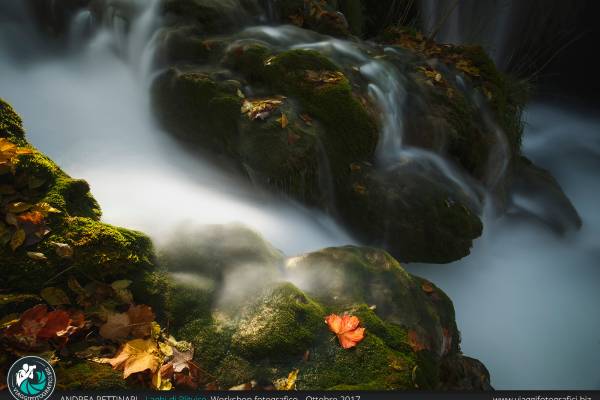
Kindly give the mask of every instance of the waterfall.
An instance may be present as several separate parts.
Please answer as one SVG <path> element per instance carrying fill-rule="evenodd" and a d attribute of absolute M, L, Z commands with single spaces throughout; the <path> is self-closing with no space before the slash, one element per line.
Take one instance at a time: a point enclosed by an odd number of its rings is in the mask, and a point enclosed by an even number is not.
<path fill-rule="evenodd" d="M 544 201 L 526 192 L 513 199 L 514 210 L 501 218 L 492 217 L 489 205 L 479 204 L 484 189 L 453 162 L 433 152 L 408 146 L 404 138 L 403 111 L 418 94 L 407 93 L 404 74 L 380 55 L 393 55 L 394 50 L 368 43 L 340 40 L 290 26 L 263 26 L 244 29 L 240 38 L 263 40 L 278 49 L 314 49 L 330 57 L 343 68 L 356 68 L 380 114 L 381 141 L 377 150 L 378 167 L 386 170 L 410 160 L 441 174 L 484 210 L 485 232 L 468 258 L 445 266 L 412 264 L 407 266 L 414 273 L 425 276 L 445 290 L 453 299 L 462 333 L 462 350 L 482 360 L 490 369 L 494 386 L 499 389 L 536 388 L 563 389 L 598 387 L 597 367 L 600 363 L 599 318 L 596 308 L 600 301 L 600 273 L 598 269 L 600 221 L 597 209 L 600 187 L 595 171 L 600 170 L 599 120 L 580 116 L 579 111 L 534 104 L 529 108 L 523 153 L 552 172 L 573 200 L 584 220 L 584 230 L 560 239 L 522 209 L 549 211 Z M 37 32 L 21 0 L 2 0 L 0 6 L 0 94 L 23 116 L 30 142 L 52 158 L 72 176 L 89 180 L 93 193 L 103 207 L 105 221 L 147 232 L 159 246 L 197 224 L 239 222 L 254 228 L 289 256 L 329 246 L 352 244 L 357 242 L 328 215 L 261 191 L 190 154 L 155 124 L 148 106 L 147 84 L 153 72 L 154 38 L 162 23 L 157 15 L 157 1 L 138 1 L 138 10 L 130 21 L 110 7 L 104 12 L 104 21 L 97 21 L 87 9 L 79 12 L 71 23 L 69 50 L 56 55 L 47 38 Z M 440 39 L 465 44 L 478 32 L 466 32 L 475 14 L 494 9 L 478 0 L 464 3 L 440 31 Z M 510 23 L 520 6 L 513 2 L 498 15 L 498 28 L 483 32 L 497 60 L 510 59 Z M 480 104 L 480 113 L 498 144 L 490 157 L 487 187 L 494 187 L 504 174 L 508 163 L 505 137 Z M 425 1 L 428 30 L 433 30 L 451 1 Z M 331 177 L 324 174 L 323 187 L 331 185 Z"/>

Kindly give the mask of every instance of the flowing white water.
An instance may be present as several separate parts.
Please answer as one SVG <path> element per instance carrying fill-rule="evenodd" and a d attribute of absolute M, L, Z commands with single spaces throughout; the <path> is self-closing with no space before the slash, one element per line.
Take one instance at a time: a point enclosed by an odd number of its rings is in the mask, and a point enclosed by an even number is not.
<path fill-rule="evenodd" d="M 24 118 L 30 141 L 59 163 L 70 175 L 87 179 L 104 210 L 105 221 L 142 230 L 160 241 L 182 225 L 239 221 L 253 227 L 289 255 L 353 241 L 327 217 L 284 200 L 280 200 L 254 190 L 197 159 L 190 157 L 152 123 L 145 84 L 145 66 L 124 63 L 112 49 L 128 48 L 141 55 L 151 51 L 144 45 L 152 35 L 152 21 L 141 19 L 138 28 L 142 39 L 126 43 L 113 32 L 101 32 L 81 54 L 36 60 L 27 53 L 39 46 L 35 33 L 23 32 L 24 46 L 14 46 L 21 28 L 16 24 L 5 24 L 0 14 L 0 96 L 11 102 Z M 526 155 L 553 172 L 579 209 L 585 224 L 582 232 L 561 239 L 532 222 L 512 219 L 486 220 L 485 236 L 477 242 L 472 257 L 449 265 L 409 265 L 410 271 L 426 276 L 448 292 L 455 304 L 465 353 L 481 359 L 489 368 L 496 388 L 600 388 L 598 369 L 600 362 L 600 318 L 596 310 L 600 298 L 599 259 L 600 217 L 595 211 L 600 188 L 595 172 L 600 168 L 600 122 L 585 119 L 573 113 L 546 107 L 531 107 L 528 117 L 530 124 L 524 144 Z M 306 31 L 294 30 L 294 38 L 282 37 L 283 28 L 260 28 L 272 38 L 286 40 L 285 47 L 310 47 L 329 52 L 335 57 L 355 58 L 362 72 L 377 88 L 382 109 L 394 113 L 393 102 L 403 95 L 401 82 L 385 80 L 386 74 L 367 67 L 372 60 L 346 42 L 317 39 Z M 464 180 L 443 159 L 428 152 L 413 155 L 422 161 L 428 158 L 459 184 Z M 401 124 L 401 118 L 385 113 L 383 117 L 391 124 Z M 414 149 L 401 149 L 400 156 L 410 156 Z M 392 130 L 401 140 L 401 125 Z"/>
<path fill-rule="evenodd" d="M 90 181 L 93 193 L 103 207 L 105 221 L 145 231 L 159 242 L 173 233 L 179 225 L 189 226 L 195 224 L 240 222 L 256 229 L 279 248 L 291 255 L 331 245 L 340 245 L 354 242 L 330 218 L 295 204 L 253 190 L 245 184 L 218 171 L 210 165 L 189 156 L 152 122 L 145 83 L 137 78 L 139 69 L 123 62 L 113 51 L 115 34 L 104 31 L 94 38 L 83 54 L 23 64 L 16 62 L 0 46 L 0 95 L 12 104 L 23 117 L 30 141 L 51 157 L 71 175 Z"/>
<path fill-rule="evenodd" d="M 575 112 L 548 106 L 534 105 L 529 108 L 526 117 L 528 124 L 523 145 L 524 153 L 538 164 L 550 170 L 561 184 L 576 206 L 584 222 L 583 230 L 564 238 L 558 237 L 544 227 L 533 222 L 508 218 L 486 220 L 484 236 L 476 242 L 472 255 L 465 259 L 445 266 L 409 265 L 410 270 L 439 284 L 453 299 L 463 340 L 462 348 L 466 354 L 480 359 L 490 370 L 494 387 L 501 389 L 529 389 L 536 388 L 559 389 L 600 389 L 600 315 L 597 310 L 600 303 L 600 216 L 597 211 L 597 202 L 600 197 L 600 183 L 597 172 L 600 168 L 600 120 L 590 119 Z M 539 201 L 536 207 L 543 208 Z"/>

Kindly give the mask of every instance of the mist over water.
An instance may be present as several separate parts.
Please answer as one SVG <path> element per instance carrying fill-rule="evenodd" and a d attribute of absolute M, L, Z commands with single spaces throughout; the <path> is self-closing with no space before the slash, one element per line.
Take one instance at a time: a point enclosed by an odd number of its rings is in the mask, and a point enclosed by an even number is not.
<path fill-rule="evenodd" d="M 19 51 L 7 35 L 0 35 L 0 94 L 23 116 L 31 143 L 54 159 L 70 175 L 88 180 L 104 211 L 104 221 L 145 231 L 160 245 L 182 225 L 188 228 L 196 224 L 241 222 L 259 231 L 288 256 L 324 247 L 354 243 L 353 239 L 325 215 L 252 188 L 247 183 L 222 173 L 209 163 L 191 156 L 153 123 L 147 90 L 149 49 L 141 45 L 152 41 L 151 17 L 125 46 L 114 32 L 102 31 L 87 45 L 72 54 L 40 58 Z M 600 388 L 600 314 L 596 311 L 600 300 L 600 214 L 596 211 L 600 188 L 597 172 L 600 167 L 600 122 L 568 109 L 536 104 L 529 108 L 523 152 L 537 164 L 550 170 L 571 198 L 585 223 L 581 231 L 561 238 L 533 219 L 486 215 L 484 235 L 475 244 L 472 256 L 448 265 L 408 265 L 410 271 L 430 279 L 447 292 L 454 301 L 464 352 L 483 361 L 490 371 L 496 389 L 541 388 Z M 384 86 L 391 75 L 381 70 L 384 64 L 370 64 L 358 51 L 341 40 L 319 41 L 308 33 L 285 46 L 313 47 L 343 57 L 357 57 L 365 66 L 361 72 L 380 87 L 372 87 L 373 95 L 389 105 L 406 96 L 399 81 L 396 86 Z M 463 180 L 442 157 L 412 149 L 401 149 L 401 138 L 397 138 L 398 155 L 428 160 L 453 180 L 459 186 Z M 39 38 L 27 32 L 27 49 L 35 51 Z M 266 36 L 280 35 L 286 29 L 260 28 Z M 126 62 L 116 49 L 129 49 L 133 63 Z M 11 32 L 12 39 L 19 30 L 13 24 L 0 33 Z M 393 114 L 389 119 L 400 127 L 402 120 Z M 532 198 L 533 208 L 544 208 L 544 204 Z"/>
<path fill-rule="evenodd" d="M 428 278 L 440 285 L 454 301 L 458 325 L 462 333 L 462 348 L 465 353 L 481 360 L 490 369 L 493 386 L 498 389 L 545 389 L 600 388 L 600 315 L 597 308 L 600 303 L 600 216 L 597 210 L 600 188 L 597 172 L 600 168 L 600 121 L 571 110 L 541 105 L 532 105 L 526 114 L 527 126 L 522 151 L 537 164 L 551 171 L 574 203 L 583 220 L 582 230 L 560 238 L 539 222 L 510 217 L 486 217 L 484 234 L 475 244 L 472 254 L 465 259 L 446 265 L 409 265 L 411 272 Z"/>

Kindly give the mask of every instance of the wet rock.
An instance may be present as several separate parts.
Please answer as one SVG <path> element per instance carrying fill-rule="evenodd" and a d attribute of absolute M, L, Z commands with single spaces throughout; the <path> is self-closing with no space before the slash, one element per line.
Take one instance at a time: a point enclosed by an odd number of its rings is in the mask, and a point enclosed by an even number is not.
<path fill-rule="evenodd" d="M 390 249 L 400 260 L 408 262 L 417 261 L 444 263 L 468 256 L 473 240 L 481 235 L 482 226 L 474 200 L 469 198 L 457 185 L 439 173 L 432 173 L 432 166 L 422 165 L 417 159 L 406 161 L 386 171 L 378 171 L 369 164 L 357 163 L 347 166 L 351 173 L 346 185 L 338 195 L 338 209 L 343 218 L 356 235 L 368 243 Z"/>
<path fill-rule="evenodd" d="M 577 211 L 554 177 L 546 170 L 535 165 L 525 157 L 520 157 L 517 165 L 512 188 L 512 196 L 513 206 L 522 212 L 533 216 L 559 234 L 564 234 L 581 228 L 582 221 Z"/>
<path fill-rule="evenodd" d="M 151 94 L 154 109 L 157 117 L 164 127 L 184 141 L 190 143 L 195 144 L 206 151 L 211 151 L 219 154 L 234 155 L 236 151 L 237 124 L 240 117 L 241 100 L 235 92 L 240 87 L 233 82 L 220 81 L 207 73 L 194 71 L 183 71 L 172 68 L 163 73 L 154 81 Z"/>
<path fill-rule="evenodd" d="M 474 384 L 465 377 L 473 377 L 479 364 L 463 362 L 459 347 L 459 334 L 455 323 L 452 303 L 442 291 L 429 282 L 409 274 L 386 252 L 372 248 L 345 247 L 326 249 L 289 259 L 280 280 L 292 282 L 272 282 L 258 294 L 247 298 L 243 306 L 225 311 L 216 305 L 212 310 L 212 321 L 201 319 L 187 323 L 177 333 L 193 342 L 198 352 L 195 357 L 225 388 L 254 380 L 260 382 L 273 382 L 298 368 L 299 374 L 296 384 L 298 389 L 436 389 Z M 324 317 L 331 312 L 341 314 L 345 312 L 358 316 L 367 333 L 355 349 L 343 350 L 324 322 Z M 446 366 L 460 363 L 462 367 L 454 369 Z M 486 383 L 486 375 L 481 375 L 481 386 Z"/>

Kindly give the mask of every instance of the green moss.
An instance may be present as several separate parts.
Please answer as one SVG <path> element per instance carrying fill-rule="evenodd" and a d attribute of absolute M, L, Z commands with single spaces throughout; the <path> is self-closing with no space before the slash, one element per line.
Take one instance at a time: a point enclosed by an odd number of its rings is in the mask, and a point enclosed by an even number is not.
<path fill-rule="evenodd" d="M 263 78 L 264 62 L 271 54 L 271 50 L 262 43 L 251 42 L 232 47 L 226 55 L 224 62 L 224 64 L 236 71 L 241 72 L 248 80 L 259 80 Z"/>
<path fill-rule="evenodd" d="M 469 60 L 479 71 L 481 77 L 474 79 L 475 87 L 484 89 L 490 95 L 489 104 L 499 125 L 505 133 L 511 152 L 514 156 L 519 155 L 523 130 L 522 112 L 528 100 L 530 90 L 528 84 L 524 81 L 516 79 L 498 70 L 495 64 L 489 57 L 481 46 L 460 46 L 452 50 Z"/>
<path fill-rule="evenodd" d="M 191 283 L 187 283 L 180 281 L 173 285 L 169 298 L 168 311 L 172 329 L 176 330 L 184 326 L 193 321 L 211 321 L 211 312 L 214 294 L 214 290 L 204 288 L 200 288 Z"/>
<path fill-rule="evenodd" d="M 189 341 L 194 345 L 195 351 L 195 359 L 209 371 L 216 373 L 228 354 L 231 346 L 231 338 L 233 334 L 233 328 L 229 327 L 221 326 L 210 320 L 200 319 L 188 323 L 176 332 L 181 339 Z M 244 381 L 239 381 L 232 384 L 238 384 Z"/>
<path fill-rule="evenodd" d="M 324 131 L 320 139 L 324 145 L 333 174 L 337 178 L 346 174 L 350 163 L 357 160 L 370 159 L 374 152 L 378 137 L 377 128 L 373 118 L 367 112 L 352 91 L 349 82 L 345 76 L 341 75 L 339 79 L 326 83 L 311 82 L 306 75 L 308 71 L 341 73 L 338 67 L 326 57 L 313 50 L 290 50 L 270 58 L 265 62 L 264 77 L 267 82 L 285 95 L 297 98 L 302 108 L 310 115 L 322 123 L 324 127 Z"/>
<path fill-rule="evenodd" d="M 200 72 L 181 72 L 175 69 L 170 69 L 157 78 L 154 82 L 152 88 L 152 99 L 154 108 L 159 119 L 164 126 L 183 140 L 200 145 L 206 149 L 222 154 L 231 154 L 235 152 L 235 142 L 237 135 L 237 126 L 240 115 L 241 100 L 236 94 L 236 87 L 229 82 L 216 81 L 208 75 Z"/>
<path fill-rule="evenodd" d="M 323 326 L 324 309 L 291 284 L 286 283 L 269 290 L 253 304 L 245 310 L 235 333 L 232 338 L 232 345 L 245 355 L 251 358 L 258 358 L 267 357 L 276 358 L 280 356 L 288 357 L 292 354 L 301 354 L 310 345 L 316 334 Z"/>
<path fill-rule="evenodd" d="M 20 116 L 16 113 L 12 107 L 1 98 L 0 99 L 0 137 L 7 138 L 14 143 L 20 146 L 26 146 L 25 135 Z"/>
<path fill-rule="evenodd" d="M 57 389 L 62 390 L 85 390 L 89 391 L 115 389 L 131 389 L 131 384 L 124 380 L 121 371 L 113 370 L 109 365 L 96 363 L 89 361 L 76 362 L 72 365 L 67 365 L 60 363 L 54 368 L 57 376 Z"/>
<path fill-rule="evenodd" d="M 367 331 L 365 338 L 357 347 L 349 350 L 343 349 L 337 342 L 334 336 L 329 335 L 331 340 L 323 339 L 317 347 L 313 349 L 310 361 L 302 367 L 298 383 L 298 389 L 326 389 L 333 390 L 348 387 L 383 390 L 396 389 L 412 389 L 411 373 L 415 363 L 410 353 L 402 353 L 391 349 L 376 335 Z"/>

